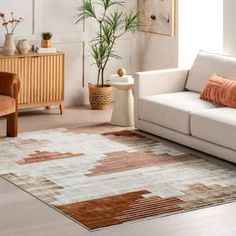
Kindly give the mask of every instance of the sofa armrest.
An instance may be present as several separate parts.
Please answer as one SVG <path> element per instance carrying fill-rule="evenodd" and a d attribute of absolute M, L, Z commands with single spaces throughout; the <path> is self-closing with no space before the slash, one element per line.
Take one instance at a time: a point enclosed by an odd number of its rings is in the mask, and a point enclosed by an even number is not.
<path fill-rule="evenodd" d="M 10 96 L 16 99 L 17 101 L 19 92 L 20 86 L 20 84 L 19 77 L 15 74 L 4 72 L 0 72 L 0 94 L 3 95 Z"/>
<path fill-rule="evenodd" d="M 171 93 L 184 91 L 189 71 L 190 70 L 184 69 L 164 69 L 166 70 L 161 70 L 142 72 L 136 73 L 135 77 L 134 88 L 134 113 L 135 127 L 139 129 L 139 119 L 140 121 L 139 112 L 138 106 L 139 104 L 139 98 L 146 96 L 161 94 L 167 93 Z"/>
<path fill-rule="evenodd" d="M 190 70 L 184 69 L 179 69 L 175 68 L 177 69 L 170 69 L 158 70 L 143 72 L 139 72 L 135 74 L 135 78 L 134 91 L 136 97 L 139 98 L 144 96 L 157 95 L 157 94 L 170 93 L 184 91 L 187 78 L 189 71 Z"/>

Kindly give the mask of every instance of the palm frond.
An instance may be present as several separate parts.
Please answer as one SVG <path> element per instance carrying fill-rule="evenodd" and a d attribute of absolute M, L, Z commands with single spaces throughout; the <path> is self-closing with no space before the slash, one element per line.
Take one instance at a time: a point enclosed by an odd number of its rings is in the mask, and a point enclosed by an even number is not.
<path fill-rule="evenodd" d="M 107 16 L 105 20 L 107 24 L 109 24 L 111 28 L 112 28 L 114 32 L 116 32 L 120 30 L 124 22 L 123 17 L 124 16 L 123 12 L 120 12 L 117 10 L 113 12 L 108 16 Z"/>
<path fill-rule="evenodd" d="M 102 40 L 103 40 L 108 44 L 110 45 L 114 38 L 114 31 L 112 27 L 107 23 L 104 23 L 102 26 L 101 32 L 100 36 Z"/>
<path fill-rule="evenodd" d="M 78 23 L 88 18 L 95 18 L 95 19 L 97 18 L 96 15 L 94 6 L 92 2 L 92 0 L 82 0 L 82 5 L 77 9 L 78 13 L 75 17 L 76 19 L 75 23 L 77 24 Z"/>
<path fill-rule="evenodd" d="M 110 58 L 114 58 L 118 60 L 121 60 L 122 58 L 122 57 L 116 54 L 112 53 L 111 55 L 110 53 Z"/>
<path fill-rule="evenodd" d="M 102 68 L 102 67 L 104 64 L 106 60 L 109 55 L 110 49 L 109 45 L 106 43 L 93 43 L 91 46 L 92 51 L 92 55 L 95 60 L 96 64 L 98 68 Z"/>
<path fill-rule="evenodd" d="M 135 10 L 133 10 L 128 14 L 126 14 L 125 21 L 125 29 L 126 33 L 128 31 L 132 33 L 135 33 L 138 27 L 140 26 L 138 18 L 139 14 L 140 13 Z"/>
<path fill-rule="evenodd" d="M 107 11 L 107 9 L 111 7 L 116 5 L 119 6 L 123 6 L 124 2 L 119 1 L 115 0 L 101 0 L 97 3 L 100 5 L 104 8 L 105 11 Z"/>

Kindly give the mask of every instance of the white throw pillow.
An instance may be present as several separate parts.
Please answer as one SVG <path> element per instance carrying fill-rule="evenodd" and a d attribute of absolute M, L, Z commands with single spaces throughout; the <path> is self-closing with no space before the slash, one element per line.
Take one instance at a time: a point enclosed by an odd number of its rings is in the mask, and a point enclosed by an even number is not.
<path fill-rule="evenodd" d="M 191 91 L 198 92 L 200 93 L 204 88 L 207 84 L 212 74 L 216 74 L 226 78 L 236 80 L 236 58 L 234 57 L 227 56 L 200 51 L 196 58 L 190 71 L 189 74 L 186 86 L 186 89 Z"/>

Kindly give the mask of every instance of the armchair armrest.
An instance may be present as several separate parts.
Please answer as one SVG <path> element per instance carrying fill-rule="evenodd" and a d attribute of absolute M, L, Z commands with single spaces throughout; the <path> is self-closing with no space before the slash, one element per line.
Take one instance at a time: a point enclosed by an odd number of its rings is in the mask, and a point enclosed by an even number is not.
<path fill-rule="evenodd" d="M 189 70 L 185 69 L 179 69 L 175 68 L 177 69 L 170 69 L 158 70 L 143 72 L 139 72 L 135 74 L 135 78 L 134 91 L 136 98 L 139 98 L 145 96 L 161 94 L 166 93 L 170 93 L 184 91 L 185 86 Z"/>
<path fill-rule="evenodd" d="M 0 94 L 3 95 L 10 96 L 16 99 L 16 101 L 18 100 L 18 96 L 20 87 L 20 83 L 18 75 L 10 73 L 4 72 L 0 72 Z"/>

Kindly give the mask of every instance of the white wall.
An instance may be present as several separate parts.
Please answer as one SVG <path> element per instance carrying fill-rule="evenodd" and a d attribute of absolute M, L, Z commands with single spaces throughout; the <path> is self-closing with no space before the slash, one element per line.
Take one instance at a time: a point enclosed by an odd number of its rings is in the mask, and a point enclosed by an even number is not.
<path fill-rule="evenodd" d="M 236 1 L 234 0 L 224 0 L 224 53 L 228 55 L 236 56 L 236 32 L 235 19 Z"/>
<path fill-rule="evenodd" d="M 138 66 L 139 70 L 151 70 L 167 68 L 177 67 L 178 63 L 178 40 L 177 36 L 173 37 L 170 37 L 162 35 L 147 33 L 143 32 L 139 32 L 138 35 L 138 39 L 137 46 L 138 54 L 137 56 L 139 60 L 138 61 Z"/>
<path fill-rule="evenodd" d="M 179 31 L 178 48 L 179 50 L 178 55 L 179 67 L 185 67 L 189 68 L 192 64 L 195 57 L 200 49 L 211 52 L 216 52 L 223 53 L 223 0 L 179 0 L 178 8 L 179 16 Z"/>
<path fill-rule="evenodd" d="M 65 71 L 66 78 L 65 87 L 65 102 L 67 106 L 70 105 L 84 104 L 88 103 L 88 90 L 87 86 L 88 82 L 96 82 L 96 67 L 90 65 L 93 63 L 92 59 L 89 55 L 89 49 L 88 44 L 91 39 L 92 34 L 93 24 L 86 24 L 84 30 L 82 25 L 74 25 L 74 16 L 81 1 L 75 0 L 6 0 L 8 1 L 0 0 L 0 11 L 7 13 L 14 12 L 16 16 L 20 16 L 24 18 L 23 23 L 16 29 L 15 38 L 18 39 L 27 38 L 33 44 L 40 44 L 40 33 L 43 31 L 51 31 L 54 35 L 53 39 L 54 45 L 59 50 L 65 52 L 66 56 Z M 132 59 L 133 51 L 134 48 L 132 42 L 133 37 L 127 36 L 118 43 L 117 49 L 124 60 L 111 62 L 106 73 L 108 75 L 114 73 L 120 67 L 126 68 L 128 73 L 134 73 L 134 67 L 135 60 Z M 125 0 L 125 7 L 127 9 L 136 6 L 136 2 L 132 0 Z M 4 37 L 2 29 L 0 32 L 0 47 L 3 43 Z"/>

